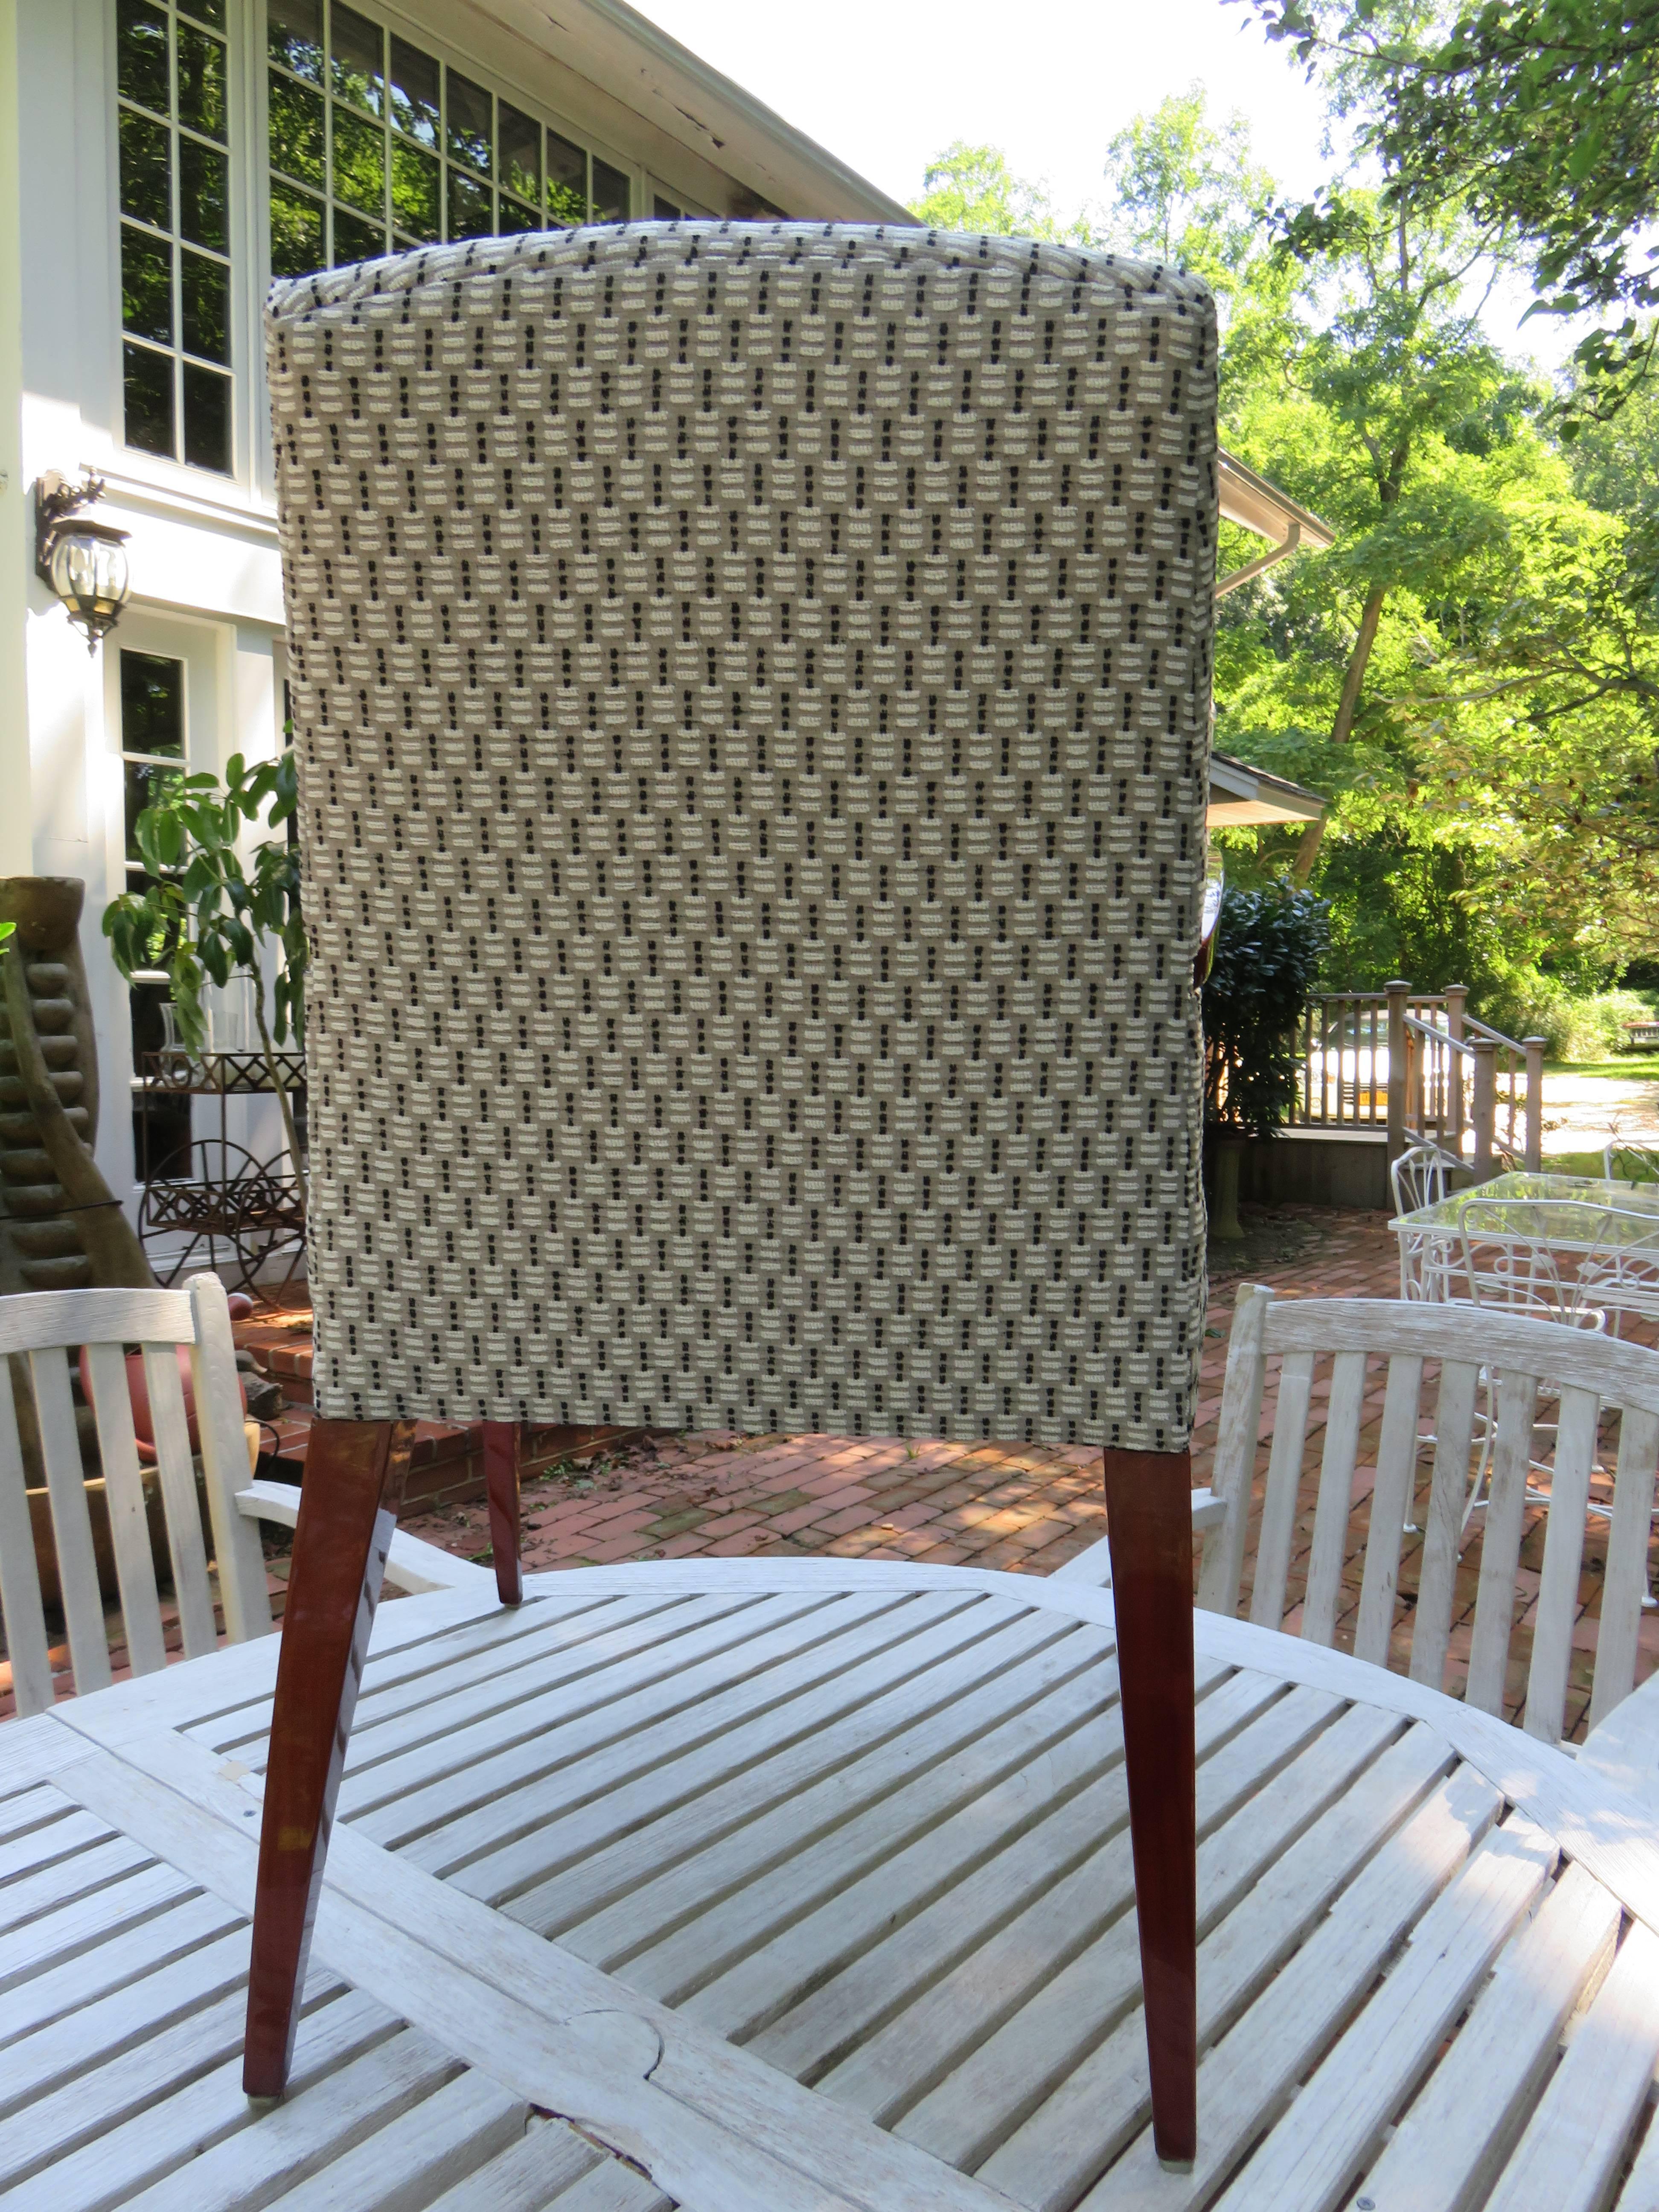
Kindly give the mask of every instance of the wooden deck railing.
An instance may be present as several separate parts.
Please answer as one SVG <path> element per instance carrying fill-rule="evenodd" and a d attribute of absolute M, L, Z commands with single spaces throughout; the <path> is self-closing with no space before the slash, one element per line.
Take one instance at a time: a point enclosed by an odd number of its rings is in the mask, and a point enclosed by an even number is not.
<path fill-rule="evenodd" d="M 1322 994 L 1312 1002 L 1303 1023 L 1300 1079 L 1289 1119 L 1291 1125 L 1317 1131 L 1385 1131 L 1391 1160 L 1413 1142 L 1427 1138 L 1462 1156 L 1472 1148 L 1472 1167 L 1483 1179 L 1497 1172 L 1504 1153 L 1534 1170 L 1540 1160 L 1543 1039 L 1515 1040 L 1468 1013 L 1466 987 L 1450 986 L 1443 994 L 1419 993 L 1406 981 L 1394 981 L 1380 991 Z"/>

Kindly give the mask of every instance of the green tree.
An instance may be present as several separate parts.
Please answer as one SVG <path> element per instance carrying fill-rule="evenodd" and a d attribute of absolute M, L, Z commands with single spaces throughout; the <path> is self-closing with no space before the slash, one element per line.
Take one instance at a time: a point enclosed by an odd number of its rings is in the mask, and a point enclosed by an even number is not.
<path fill-rule="evenodd" d="M 275 1047 L 303 1036 L 307 943 L 301 915 L 299 855 L 286 830 L 298 799 L 294 756 L 289 752 L 250 768 L 240 754 L 228 763 L 222 787 L 212 773 L 185 774 L 170 781 L 137 817 L 134 832 L 149 878 L 141 890 L 118 896 L 105 910 L 102 925 L 118 970 L 130 981 L 140 969 L 167 971 L 186 1047 L 200 1053 L 208 1040 L 203 993 L 209 981 L 222 988 L 234 975 L 248 979 L 268 1076 L 279 1103 L 289 1155 L 303 1203 L 306 1182 L 292 1106 L 275 1058 Z M 250 828 L 275 831 L 246 849 L 243 842 Z M 266 960 L 274 952 L 275 971 L 267 1009 Z"/>
<path fill-rule="evenodd" d="M 921 224 L 936 229 L 993 235 L 1020 235 L 1054 242 L 1078 234 L 1062 225 L 1054 212 L 1046 188 L 1017 179 L 1000 149 L 957 141 L 930 163 L 924 175 L 924 196 L 911 209 Z"/>
<path fill-rule="evenodd" d="M 1302 60 L 1357 87 L 1364 105 L 1359 145 L 1385 166 L 1392 198 L 1466 204 L 1479 219 L 1514 228 L 1525 246 L 1545 313 L 1595 313 L 1602 320 L 1577 349 L 1582 377 L 1566 427 L 1613 412 L 1650 371 L 1659 325 L 1644 319 L 1659 303 L 1659 274 L 1650 235 L 1659 210 L 1659 0 L 1485 0 L 1445 18 L 1389 0 L 1249 0 L 1273 38 L 1289 40 Z M 1334 210 L 1340 195 L 1300 214 L 1318 222 Z"/>
<path fill-rule="evenodd" d="M 1261 285 L 1267 244 L 1263 212 L 1273 197 L 1273 179 L 1253 159 L 1247 124 L 1237 113 L 1216 125 L 1208 118 L 1206 89 L 1196 82 L 1184 93 L 1170 96 L 1149 115 L 1137 116 L 1108 143 L 1106 171 L 1109 196 L 1105 226 L 1112 240 L 1158 262 L 1178 264 L 1199 276 L 1226 303 L 1249 278 Z"/>

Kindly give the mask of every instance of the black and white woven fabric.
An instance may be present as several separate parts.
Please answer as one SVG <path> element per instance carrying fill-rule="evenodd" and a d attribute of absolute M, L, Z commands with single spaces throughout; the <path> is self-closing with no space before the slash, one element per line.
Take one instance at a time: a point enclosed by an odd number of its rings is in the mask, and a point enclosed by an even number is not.
<path fill-rule="evenodd" d="M 684 222 L 477 241 L 278 286 L 267 325 L 313 972 L 308 1048 L 317 1401 L 325 1414 L 908 1433 L 1179 1449 L 1190 1430 L 1203 1301 L 1200 1037 L 1191 976 L 1203 877 L 1216 490 L 1214 312 L 1195 281 L 1105 254 L 898 228 Z"/>

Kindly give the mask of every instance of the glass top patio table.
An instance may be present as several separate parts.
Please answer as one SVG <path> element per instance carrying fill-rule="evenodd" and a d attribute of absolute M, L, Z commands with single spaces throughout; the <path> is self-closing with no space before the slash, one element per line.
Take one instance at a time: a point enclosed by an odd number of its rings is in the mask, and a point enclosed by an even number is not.
<path fill-rule="evenodd" d="M 1389 1224 L 1395 1232 L 1456 1237 L 1464 1210 L 1474 1200 L 1481 1203 L 1480 1236 L 1483 1242 L 1538 1242 L 1537 1201 L 1551 1201 L 1547 1241 L 1552 1248 L 1571 1251 L 1639 1250 L 1659 1240 L 1659 1184 L 1638 1184 L 1534 1171 L 1515 1171 L 1456 1193 L 1434 1204 L 1395 1217 Z"/>

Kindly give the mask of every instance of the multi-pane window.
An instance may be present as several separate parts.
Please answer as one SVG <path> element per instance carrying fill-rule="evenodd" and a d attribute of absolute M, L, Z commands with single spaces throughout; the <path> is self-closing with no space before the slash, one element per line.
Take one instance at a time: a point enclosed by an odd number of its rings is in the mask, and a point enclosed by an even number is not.
<path fill-rule="evenodd" d="M 628 218 L 630 180 L 623 171 L 341 0 L 267 0 L 271 274 L 293 276 L 429 242 Z"/>
<path fill-rule="evenodd" d="M 124 440 L 127 446 L 228 474 L 232 468 L 231 290 L 226 0 L 117 0 L 117 65 L 123 341 Z"/>
<path fill-rule="evenodd" d="M 124 812 L 125 889 L 137 893 L 148 879 L 137 838 L 137 815 L 186 774 L 185 666 L 179 659 L 122 648 L 119 654 L 120 733 L 125 792 Z M 134 1115 L 135 1158 L 141 1171 L 155 1170 L 191 1141 L 190 1099 L 152 1094 Z M 144 1055 L 159 1050 L 167 1040 L 163 1007 L 171 997 L 171 982 L 160 965 L 137 975 L 130 988 L 133 1073 L 141 1081 L 150 1069 Z M 169 948 L 157 943 L 151 955 L 159 964 Z"/>

